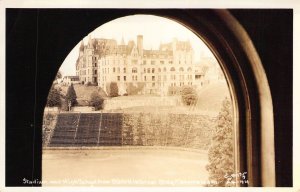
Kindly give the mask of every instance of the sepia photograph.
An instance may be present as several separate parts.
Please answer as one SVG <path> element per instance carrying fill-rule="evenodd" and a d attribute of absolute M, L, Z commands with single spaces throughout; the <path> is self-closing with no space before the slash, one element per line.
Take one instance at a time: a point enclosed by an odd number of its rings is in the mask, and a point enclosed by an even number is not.
<path fill-rule="evenodd" d="M 55 181 L 66 181 L 60 185 L 92 185 L 193 186 L 235 186 L 234 154 L 233 117 L 231 98 L 226 80 L 219 63 L 205 44 L 192 31 L 176 22 L 162 17 L 146 15 L 134 15 L 120 18 L 109 22 L 96 29 L 79 42 L 65 60 L 57 74 L 49 93 L 43 119 L 43 135 L 42 178 L 46 185 L 56 185 Z M 143 28 L 139 27 L 143 21 Z M 79 179 L 83 183 L 76 183 Z"/>
<path fill-rule="evenodd" d="M 263 189 L 300 189 L 297 156 L 297 143 L 293 112 L 295 68 L 295 28 L 294 21 L 298 13 L 292 7 L 258 8 L 206 8 L 185 6 L 168 8 L 131 7 L 121 8 L 82 5 L 79 9 L 75 7 L 29 7 L 14 8 L 13 4 L 4 9 L 5 21 L 5 70 L 5 96 L 3 141 L 4 145 L 3 158 L 3 189 L 18 187 L 38 189 L 69 189 L 80 190 L 115 189 L 184 189 L 225 190 L 250 189 L 256 187 Z"/>

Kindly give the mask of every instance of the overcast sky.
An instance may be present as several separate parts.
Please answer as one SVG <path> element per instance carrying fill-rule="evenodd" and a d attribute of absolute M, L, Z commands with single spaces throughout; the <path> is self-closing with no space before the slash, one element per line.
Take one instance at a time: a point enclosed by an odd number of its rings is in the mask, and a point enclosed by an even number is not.
<path fill-rule="evenodd" d="M 88 40 L 88 35 L 91 35 L 92 38 L 103 38 L 116 39 L 119 45 L 123 37 L 126 44 L 130 40 L 134 40 L 136 43 L 136 36 L 140 34 L 143 35 L 143 43 L 144 49 L 158 49 L 160 43 L 166 43 L 171 42 L 174 37 L 182 41 L 188 40 L 191 42 L 194 52 L 195 61 L 199 61 L 201 56 L 212 56 L 212 54 L 205 44 L 195 34 L 185 27 L 177 22 L 162 17 L 146 15 L 133 15 L 131 16 L 123 17 L 109 22 L 105 24 L 100 26 L 89 34 L 84 38 L 84 44 L 87 44 Z M 76 75 L 75 67 L 75 63 L 78 57 L 79 51 L 80 41 L 69 54 L 64 61 L 60 69 L 63 75 Z"/>

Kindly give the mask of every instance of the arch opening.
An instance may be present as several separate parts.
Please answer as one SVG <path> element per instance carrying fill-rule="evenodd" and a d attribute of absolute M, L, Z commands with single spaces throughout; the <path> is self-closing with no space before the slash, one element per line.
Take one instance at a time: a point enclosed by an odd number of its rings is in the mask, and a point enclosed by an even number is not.
<path fill-rule="evenodd" d="M 163 92 L 164 95 L 168 95 L 167 91 L 170 91 L 173 96 L 179 93 L 174 89 L 170 90 L 164 91 L 158 90 L 160 91 L 156 91 L 153 87 L 160 85 L 160 88 L 163 84 L 166 76 L 158 76 L 157 69 L 156 67 L 151 67 L 154 65 L 162 65 L 167 63 L 171 65 L 180 65 L 190 63 L 186 59 L 186 57 L 182 57 L 182 53 L 178 53 L 179 57 L 177 63 L 172 58 L 172 61 L 164 60 L 166 61 L 161 62 L 160 57 L 161 56 L 154 53 L 149 55 L 149 60 L 144 63 L 144 59 L 140 64 L 142 67 L 142 64 L 151 66 L 148 69 L 144 68 L 136 71 L 147 71 L 146 75 L 142 76 L 133 76 L 131 77 L 126 74 L 129 72 L 133 72 L 133 68 L 131 69 L 127 67 L 123 68 L 123 74 L 119 71 L 119 76 L 117 73 L 115 76 L 115 82 L 121 81 L 126 82 L 130 81 L 140 83 L 144 81 L 150 81 L 149 86 L 149 92 L 146 94 L 155 94 Z M 101 58 L 97 57 L 92 57 L 93 66 L 97 68 L 96 71 L 92 69 L 85 70 L 85 73 L 81 73 L 80 75 L 85 75 L 85 76 L 79 79 L 79 83 L 83 83 L 85 87 L 94 86 L 103 87 L 105 93 L 107 94 L 114 90 L 111 83 L 108 87 L 102 82 L 106 82 L 109 78 L 108 74 L 114 73 L 114 70 L 107 67 L 101 68 L 101 65 L 106 67 L 109 63 L 113 63 L 117 66 L 121 66 L 125 64 L 127 60 L 112 60 L 106 56 Z M 203 82 L 203 71 L 206 71 L 205 66 L 196 76 L 196 71 L 194 67 L 190 67 L 185 71 L 189 72 L 193 72 L 193 75 L 187 74 L 184 76 L 170 75 L 169 77 L 171 81 L 170 83 L 170 87 L 180 87 L 186 85 L 190 86 L 194 86 L 196 79 L 200 81 L 199 86 L 203 86 L 206 82 Z M 225 72 L 224 76 L 225 76 L 229 83 L 228 84 L 231 93 L 236 93 L 235 86 L 237 82 L 234 81 L 230 75 L 230 70 L 226 67 L 228 67 L 226 61 L 224 61 L 223 56 L 217 51 L 213 51 L 222 67 Z M 137 43 L 136 47 L 132 49 L 131 55 L 133 58 L 139 55 L 143 57 L 147 53 L 146 50 L 140 49 L 143 45 L 143 36 L 137 36 Z M 241 110 L 236 106 L 240 107 L 240 103 L 239 99 L 232 99 L 232 104 L 236 111 L 233 115 L 235 119 L 236 126 L 240 126 L 241 122 L 238 121 L 241 114 Z M 125 98 L 131 96 L 128 92 L 130 86 L 126 87 L 119 87 L 117 82 L 118 91 L 117 95 L 123 94 Z M 93 46 L 92 40 L 89 39 L 86 50 L 86 54 L 93 55 L 92 45 Z M 235 152 L 239 153 L 239 141 L 241 135 L 235 135 L 237 143 L 235 148 Z M 124 58 L 124 54 L 117 55 L 116 48 L 112 48 L 114 57 L 120 58 Z M 108 119 L 111 117 L 107 117 L 107 122 L 112 124 L 123 120 Z M 208 44 L 212 50 L 219 50 L 215 47 L 209 42 L 207 42 L 207 46 Z M 140 63 L 134 59 L 130 60 L 132 65 L 136 65 Z M 134 46 L 135 41 L 129 41 L 128 46 Z M 239 164 L 241 160 L 237 156 L 235 164 Z M 99 123 L 102 122 L 103 114 L 105 113 L 100 113 L 100 118 Z M 89 77 L 87 75 L 91 73 L 97 76 Z M 247 159 L 247 166 L 249 171 L 249 159 Z M 78 65 L 76 61 L 76 68 L 79 68 L 79 63 Z M 124 44 L 122 38 L 120 45 Z M 110 51 L 110 45 L 108 45 L 108 52 Z M 162 50 L 167 49 L 167 48 L 162 46 Z M 102 75 L 96 75 L 98 71 Z M 125 50 L 124 48 L 120 50 L 121 52 Z M 246 84 L 241 86 L 247 86 L 246 82 L 243 83 Z M 98 125 L 99 129 L 101 129 L 101 125 Z M 76 126 L 79 127 L 79 121 Z M 103 49 L 104 44 L 101 44 L 102 47 Z M 187 49 L 187 45 L 183 48 Z M 120 137 L 118 141 L 121 139 L 124 137 Z M 248 87 L 245 87 L 246 92 Z M 169 56 L 163 55 L 167 58 Z M 99 145 L 99 138 L 97 141 Z M 78 118 L 78 120 L 80 116 L 80 112 Z M 97 132 L 101 134 L 101 131 Z M 81 66 L 86 66 L 85 64 Z M 166 77 L 168 80 L 168 75 Z M 246 103 L 251 101 L 246 101 Z M 46 108 L 45 112 L 48 110 Z M 82 50 L 82 47 L 79 48 Z M 108 54 L 106 51 L 105 54 Z M 121 110 L 124 112 L 124 109 Z M 239 132 L 236 134 L 240 134 Z M 144 141 L 140 141 L 141 143 Z"/>

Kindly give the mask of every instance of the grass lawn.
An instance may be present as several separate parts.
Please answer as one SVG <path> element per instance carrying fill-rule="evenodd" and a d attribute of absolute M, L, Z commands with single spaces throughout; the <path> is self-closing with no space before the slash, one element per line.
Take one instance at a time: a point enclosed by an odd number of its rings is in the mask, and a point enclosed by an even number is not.
<path fill-rule="evenodd" d="M 230 97 L 229 90 L 227 84 L 218 82 L 216 83 L 212 83 L 198 90 L 198 101 L 196 105 L 191 107 L 182 105 L 170 106 L 162 104 L 160 106 L 156 105 L 145 105 L 130 107 L 121 107 L 114 109 L 108 111 L 112 112 L 131 112 L 162 113 L 171 113 L 197 113 L 204 114 L 215 115 L 219 112 L 222 102 L 225 97 Z M 96 86 L 88 86 L 76 84 L 75 83 L 74 88 L 76 92 L 79 103 L 83 105 L 87 104 L 93 91 L 96 91 L 106 99 L 118 101 L 130 101 L 134 102 L 137 100 L 143 100 L 148 101 L 152 99 L 157 99 L 161 96 L 143 95 L 122 96 L 111 98 L 107 97 L 104 91 Z M 177 99 L 180 103 L 180 96 L 169 96 L 164 99 Z M 67 91 L 68 86 L 63 86 L 61 91 L 65 94 Z"/>
<path fill-rule="evenodd" d="M 228 88 L 227 84 L 218 82 L 219 83 L 213 83 L 206 86 L 199 90 L 198 95 L 199 100 L 198 98 L 197 108 L 202 110 L 205 111 L 219 111 L 221 107 L 222 101 L 223 101 L 225 97 L 230 98 L 229 88 Z"/>
<path fill-rule="evenodd" d="M 160 105 L 147 105 L 131 107 L 125 108 L 127 107 L 121 107 L 118 109 L 109 110 L 112 112 L 127 112 L 131 113 L 135 112 L 140 113 L 140 112 L 151 113 L 185 113 L 194 114 L 192 113 L 201 114 L 215 116 L 217 115 L 221 107 L 222 102 L 225 97 L 230 97 L 228 88 L 226 84 L 222 83 L 213 83 L 204 87 L 198 91 L 198 101 L 196 106 L 185 106 L 181 104 L 174 106 L 168 106 L 163 103 Z M 125 101 L 132 100 L 133 103 L 135 100 L 139 100 L 143 99 L 148 100 L 153 100 L 158 98 L 161 96 L 149 96 L 137 95 L 135 96 L 124 96 L 113 98 L 111 100 L 123 100 Z M 176 99 L 180 102 L 180 96 L 169 96 L 165 99 L 171 98 L 169 99 Z"/>

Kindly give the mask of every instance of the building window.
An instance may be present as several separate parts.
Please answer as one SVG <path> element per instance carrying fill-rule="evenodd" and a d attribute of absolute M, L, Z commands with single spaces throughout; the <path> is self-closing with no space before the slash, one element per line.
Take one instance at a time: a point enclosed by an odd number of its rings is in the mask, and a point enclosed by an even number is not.
<path fill-rule="evenodd" d="M 164 64 L 164 61 L 160 61 L 160 64 Z"/>
<path fill-rule="evenodd" d="M 152 87 L 155 87 L 155 83 L 152 83 Z"/>
<path fill-rule="evenodd" d="M 152 69 L 148 68 L 147 71 L 147 73 L 150 73 L 150 70 Z"/>
<path fill-rule="evenodd" d="M 124 81 L 126 81 L 126 76 L 124 76 Z"/>
<path fill-rule="evenodd" d="M 147 81 L 147 77 L 145 75 L 144 77 L 144 81 Z"/>
<path fill-rule="evenodd" d="M 132 68 L 132 73 L 137 73 L 137 68 Z"/>
<path fill-rule="evenodd" d="M 154 65 L 155 64 L 155 60 L 151 60 L 151 65 Z"/>
<path fill-rule="evenodd" d="M 115 73 L 115 66 L 113 69 L 113 73 Z"/>
<path fill-rule="evenodd" d="M 123 68 L 123 73 L 126 73 L 126 68 Z"/>
<path fill-rule="evenodd" d="M 169 64 L 173 64 L 173 61 L 171 60 L 170 59 Z"/>
<path fill-rule="evenodd" d="M 152 68 L 152 73 L 155 73 L 155 68 Z"/>
<path fill-rule="evenodd" d="M 120 81 L 120 76 L 117 76 L 117 80 Z"/>
<path fill-rule="evenodd" d="M 152 76 L 152 81 L 155 81 L 155 76 Z"/>
<path fill-rule="evenodd" d="M 161 68 L 158 68 L 158 72 L 161 72 Z"/>
<path fill-rule="evenodd" d="M 166 72 L 166 68 L 164 67 L 163 71 Z"/>
<path fill-rule="evenodd" d="M 171 76 L 171 80 L 176 80 L 176 75 L 171 75 L 170 78 Z"/>
<path fill-rule="evenodd" d="M 144 65 L 148 63 L 147 62 L 146 60 L 143 60 L 143 63 Z"/>
<path fill-rule="evenodd" d="M 170 71 L 175 72 L 175 68 L 173 66 L 170 70 Z"/>
<path fill-rule="evenodd" d="M 180 67 L 179 71 L 182 72 L 184 71 L 183 67 Z"/>

